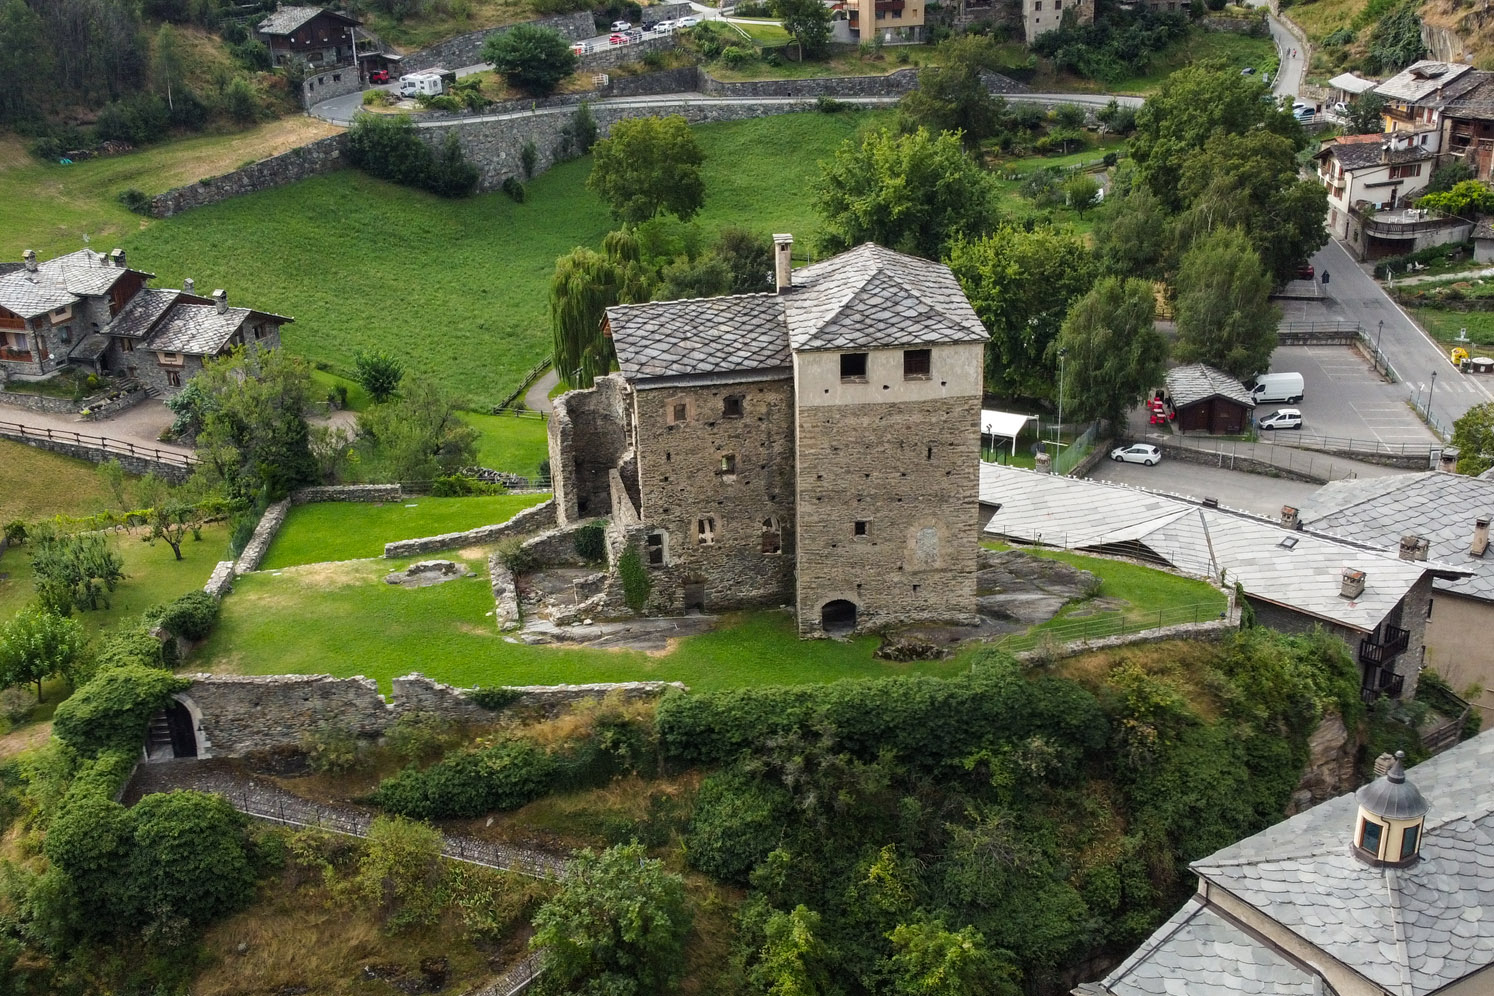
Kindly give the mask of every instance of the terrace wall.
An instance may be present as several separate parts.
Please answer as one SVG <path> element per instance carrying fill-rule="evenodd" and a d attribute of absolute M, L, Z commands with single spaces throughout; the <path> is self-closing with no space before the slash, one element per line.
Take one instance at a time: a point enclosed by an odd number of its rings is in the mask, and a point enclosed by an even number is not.
<path fill-rule="evenodd" d="M 501 35 L 511 29 L 514 24 L 467 33 L 451 38 L 429 48 L 405 55 L 400 63 L 399 74 L 406 75 L 438 67 L 453 70 L 482 63 L 482 50 L 489 37 Z M 526 23 L 555 30 L 572 42 L 596 36 L 596 29 L 590 12 L 586 11 L 537 19 Z"/>

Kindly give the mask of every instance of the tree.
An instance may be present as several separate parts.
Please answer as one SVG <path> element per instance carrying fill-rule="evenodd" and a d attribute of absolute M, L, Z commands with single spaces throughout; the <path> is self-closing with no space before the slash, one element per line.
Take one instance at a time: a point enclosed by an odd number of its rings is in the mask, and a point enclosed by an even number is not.
<path fill-rule="evenodd" d="M 705 191 L 700 169 L 705 156 L 684 118 L 676 115 L 664 118 L 650 117 L 626 119 L 615 124 L 609 137 L 595 144 L 593 166 L 586 186 L 608 203 L 615 218 L 623 222 L 639 223 L 656 217 L 661 211 L 671 213 L 683 221 L 689 221 L 703 206 Z"/>
<path fill-rule="evenodd" d="M 602 253 L 581 247 L 558 259 L 550 288 L 550 312 L 555 366 L 564 382 L 574 388 L 586 388 L 611 368 L 612 356 L 610 341 L 602 335 L 601 324 L 607 307 L 621 303 L 639 303 L 650 298 L 651 282 L 643 271 L 640 246 L 634 234 L 627 232 L 612 232 L 604 240 Z"/>
<path fill-rule="evenodd" d="M 1482 214 L 1494 213 L 1494 191 L 1478 180 L 1464 180 L 1456 183 L 1449 191 L 1424 194 L 1417 202 L 1418 206 L 1467 219 L 1473 219 Z"/>
<path fill-rule="evenodd" d="M 653 994 L 671 991 L 683 968 L 684 942 L 691 923 L 682 879 L 666 871 L 662 862 L 647 858 L 644 846 L 636 844 L 614 846 L 598 854 L 586 848 L 575 857 L 559 892 L 539 909 L 533 920 L 536 930 L 530 945 L 546 949 L 546 973 L 569 992 Z"/>
<path fill-rule="evenodd" d="M 106 592 L 113 592 L 124 578 L 123 559 L 112 547 L 107 537 L 99 533 L 81 534 L 52 534 L 39 537 L 32 552 L 33 581 L 43 606 L 56 615 L 69 616 L 73 609 L 90 610 L 110 604 Z"/>
<path fill-rule="evenodd" d="M 897 996 L 1019 996 L 1018 973 L 1005 959 L 988 950 L 982 933 L 971 926 L 951 932 L 942 921 L 920 921 L 898 925 L 889 936 L 895 951 L 891 960 Z"/>
<path fill-rule="evenodd" d="M 796 43 L 799 61 L 823 57 L 828 51 L 831 32 L 831 11 L 819 0 L 772 0 L 771 7 L 773 12 Z"/>
<path fill-rule="evenodd" d="M 1097 217 L 1094 231 L 1101 272 L 1111 275 L 1159 279 L 1162 275 L 1162 264 L 1171 243 L 1171 223 L 1161 203 L 1148 187 L 1139 184 L 1123 196 L 1114 196 L 1114 186 Z"/>
<path fill-rule="evenodd" d="M 1143 279 L 1112 277 L 1101 278 L 1070 310 L 1057 340 L 1057 348 L 1065 351 L 1063 395 L 1074 402 L 1071 411 L 1078 419 L 1104 419 L 1119 426 L 1122 414 L 1134 406 L 1147 390 L 1162 380 L 1168 344 L 1154 325 L 1155 303 L 1153 286 Z"/>
<path fill-rule="evenodd" d="M 404 373 L 403 365 L 394 355 L 386 351 L 381 350 L 370 352 L 360 352 L 355 355 L 355 379 L 368 393 L 374 403 L 383 403 L 393 396 Z"/>
<path fill-rule="evenodd" d="M 358 429 L 365 446 L 371 448 L 370 460 L 385 480 L 405 482 L 428 482 L 475 463 L 478 431 L 462 418 L 456 401 L 431 381 L 419 379 L 411 382 L 404 393 L 395 401 L 377 406 L 359 416 Z"/>
<path fill-rule="evenodd" d="M 822 924 L 820 915 L 801 904 L 790 912 L 774 911 L 764 923 L 765 943 L 750 973 L 751 979 L 760 991 L 771 996 L 830 996 L 844 991 L 834 984 L 826 946 L 819 936 Z"/>
<path fill-rule="evenodd" d="M 1471 408 L 1454 422 L 1454 431 L 1451 445 L 1458 449 L 1457 473 L 1469 476 L 1478 476 L 1494 465 L 1494 403 L 1487 402 Z"/>
<path fill-rule="evenodd" d="M 1008 224 L 983 239 L 955 242 L 946 260 L 991 336 L 985 352 L 985 390 L 1025 398 L 1055 398 L 1056 364 L 1050 361 L 1049 347 L 1058 334 L 1071 303 L 1088 290 L 1095 276 L 1094 261 L 1080 237 L 1051 228 L 1028 230 Z"/>
<path fill-rule="evenodd" d="M 1200 238 L 1183 256 L 1176 281 L 1176 358 L 1183 362 L 1204 362 L 1243 379 L 1268 368 L 1270 356 L 1275 347 L 1279 310 L 1268 300 L 1273 282 L 1261 266 L 1260 259 L 1242 232 L 1233 228 L 1213 232 Z"/>
<path fill-rule="evenodd" d="M 196 926 L 236 911 L 252 897 L 254 877 L 246 846 L 246 818 L 219 795 L 192 791 L 178 791 L 146 795 L 129 810 L 133 830 L 129 866 L 130 897 L 138 907 L 138 921 L 147 926 L 167 927 L 174 921 Z"/>
<path fill-rule="evenodd" d="M 388 930 L 396 931 L 409 927 L 428 926 L 438 922 L 447 898 L 442 854 L 443 838 L 429 825 L 400 817 L 378 816 L 370 824 L 365 853 L 358 870 L 356 882 L 359 893 L 378 911 Z"/>
<path fill-rule="evenodd" d="M 1091 176 L 1082 172 L 1074 172 L 1061 186 L 1065 201 L 1082 218 L 1087 210 L 1095 205 L 1100 194 L 1100 186 Z"/>
<path fill-rule="evenodd" d="M 7 622 L 0 625 L 0 686 L 9 687 L 32 683 L 36 685 L 38 702 L 42 702 L 42 682 L 47 677 L 58 674 L 72 675 L 86 651 L 87 639 L 80 624 L 76 620 L 56 615 L 40 607 L 28 607 L 23 609 Z"/>
<path fill-rule="evenodd" d="M 999 132 L 1006 102 L 991 95 L 981 77 L 982 67 L 964 54 L 970 49 L 960 47 L 945 50 L 952 57 L 945 65 L 926 67 L 919 72 L 917 87 L 904 96 L 900 104 L 900 118 L 903 130 L 911 132 L 921 127 L 932 131 L 958 133 L 966 150 L 976 150 L 981 142 Z"/>
<path fill-rule="evenodd" d="M 834 253 L 868 241 L 910 254 L 938 260 L 946 246 L 956 239 L 978 239 L 995 226 L 993 178 L 965 154 L 958 136 L 921 129 L 913 133 L 899 135 L 887 130 L 874 131 L 858 141 L 850 139 L 839 148 L 831 161 L 823 165 L 814 203 L 824 223 L 823 248 Z"/>
<path fill-rule="evenodd" d="M 162 24 L 156 34 L 153 57 L 153 74 L 158 88 L 164 91 L 169 111 L 175 111 L 175 96 L 174 87 L 179 86 L 182 76 L 182 65 L 183 61 L 180 41 L 176 31 L 170 24 Z"/>
<path fill-rule="evenodd" d="M 719 232 L 714 254 L 726 267 L 731 276 L 728 293 L 737 294 L 764 292 L 774 289 L 772 241 L 764 235 L 734 226 L 727 226 Z"/>
<path fill-rule="evenodd" d="M 1348 106 L 1346 135 L 1380 134 L 1384 129 L 1382 112 L 1386 102 L 1382 96 L 1371 91 L 1360 95 Z"/>
<path fill-rule="evenodd" d="M 477 167 L 466 158 L 456 131 L 452 130 L 447 132 L 439 151 L 432 154 L 429 178 L 426 188 L 436 195 L 449 198 L 469 197 L 474 191 L 481 176 Z"/>
<path fill-rule="evenodd" d="M 528 23 L 521 23 L 500 34 L 488 38 L 484 45 L 483 56 L 511 86 L 534 96 L 547 96 L 555 91 L 563 80 L 575 72 L 579 64 L 579 58 L 572 50 L 569 42 L 555 30 Z"/>
<path fill-rule="evenodd" d="M 1136 129 L 1136 110 L 1132 107 L 1120 105 L 1117 99 L 1112 98 L 1105 107 L 1096 112 L 1096 118 L 1106 131 L 1127 136 Z"/>
<path fill-rule="evenodd" d="M 146 512 L 150 541 L 163 540 L 172 550 L 177 561 L 182 560 L 181 545 L 188 531 L 197 534 L 201 529 L 205 516 L 199 504 L 186 498 L 180 491 L 153 473 L 142 479 L 139 489 L 140 500 Z"/>
<path fill-rule="evenodd" d="M 46 39 L 42 17 L 23 0 L 6 0 L 0 7 L 0 37 L 6 40 L 0 47 L 0 77 L 8 81 L 6 86 L 0 89 L 0 123 L 15 123 L 35 114 L 37 107 L 35 101 L 51 86 L 53 79 L 53 49 Z"/>

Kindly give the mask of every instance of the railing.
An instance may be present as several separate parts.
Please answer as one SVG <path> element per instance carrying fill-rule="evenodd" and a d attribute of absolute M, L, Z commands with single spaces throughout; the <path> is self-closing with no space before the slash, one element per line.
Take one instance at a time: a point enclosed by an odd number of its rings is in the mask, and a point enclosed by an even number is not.
<path fill-rule="evenodd" d="M 1409 644 L 1409 632 L 1396 626 L 1386 625 L 1381 639 L 1377 641 L 1373 636 L 1361 640 L 1359 650 L 1359 658 L 1362 663 L 1383 667 L 1390 661 L 1406 651 Z"/>
<path fill-rule="evenodd" d="M 514 996 L 525 989 L 544 972 L 544 949 L 530 953 L 499 976 L 480 988 L 469 992 L 466 996 Z"/>
<path fill-rule="evenodd" d="M 1063 619 L 1020 634 L 1010 634 L 993 644 L 1000 650 L 1015 653 L 1034 649 L 1050 642 L 1057 644 L 1091 641 L 1179 625 L 1213 622 L 1226 617 L 1226 611 L 1213 602 L 1159 609 L 1155 613 L 1121 612 L 1100 614 L 1074 619 Z"/>
<path fill-rule="evenodd" d="M 148 459 L 160 464 L 188 468 L 196 465 L 198 461 L 195 456 L 169 450 L 163 450 L 102 436 L 87 435 L 65 430 L 33 428 L 19 423 L 0 422 L 0 436 L 24 442 L 31 440 L 43 440 L 67 443 L 113 455 Z"/>
<path fill-rule="evenodd" d="M 1360 325 L 1356 323 L 1336 322 L 1293 322 L 1281 324 L 1278 328 L 1278 345 L 1340 345 L 1351 344 L 1363 338 L 1364 334 Z"/>
<path fill-rule="evenodd" d="M 1361 688 L 1361 699 L 1366 704 L 1372 704 L 1381 697 L 1399 699 L 1403 691 L 1404 677 L 1392 671 L 1372 666 L 1365 668 Z"/>
<path fill-rule="evenodd" d="M 492 410 L 495 415 L 506 411 L 512 403 L 522 397 L 531 385 L 548 369 L 553 365 L 553 356 L 546 356 L 545 358 L 526 372 L 519 385 L 513 392 Z"/>
<path fill-rule="evenodd" d="M 1223 469 L 1238 469 L 1237 465 L 1249 466 L 1251 461 L 1301 475 L 1315 481 L 1332 481 L 1357 476 L 1357 467 L 1344 465 L 1352 457 L 1320 452 L 1306 446 L 1278 445 L 1273 442 L 1254 442 L 1179 435 L 1162 438 L 1151 437 L 1164 453 L 1194 452 L 1204 456 L 1207 462 Z"/>
<path fill-rule="evenodd" d="M 1451 722 L 1422 735 L 1423 746 L 1433 752 L 1441 751 L 1461 740 L 1463 724 L 1473 707 L 1469 702 L 1439 684 L 1425 682 L 1417 685 L 1416 699 L 1429 705 L 1437 712 L 1447 717 Z"/>
<path fill-rule="evenodd" d="M 1273 436 L 1255 445 L 1274 446 L 1278 445 L 1303 449 L 1330 451 L 1340 451 L 1387 456 L 1426 458 L 1429 470 L 1432 456 L 1440 451 L 1440 447 L 1409 443 L 1391 444 L 1376 440 L 1303 433 L 1298 430 L 1268 430 Z"/>
<path fill-rule="evenodd" d="M 1054 457 L 1052 468 L 1054 473 L 1060 475 L 1067 475 L 1087 456 L 1092 452 L 1098 436 L 1098 423 L 1091 423 L 1089 427 Z"/>
<path fill-rule="evenodd" d="M 1373 214 L 1354 205 L 1350 210 L 1351 216 L 1358 220 L 1367 234 L 1399 238 L 1405 238 L 1418 233 L 1434 231 L 1461 223 L 1468 224 L 1463 219 L 1438 213 L 1435 217 L 1414 220 L 1396 221 L 1375 218 Z"/>

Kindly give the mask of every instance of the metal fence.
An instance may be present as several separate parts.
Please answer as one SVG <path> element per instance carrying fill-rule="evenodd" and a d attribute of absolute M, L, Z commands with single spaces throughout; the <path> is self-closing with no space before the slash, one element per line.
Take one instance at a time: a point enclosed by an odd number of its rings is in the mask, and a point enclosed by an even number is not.
<path fill-rule="evenodd" d="M 1245 469 L 1253 462 L 1300 475 L 1315 481 L 1331 481 L 1355 477 L 1359 473 L 1350 453 L 1322 452 L 1303 445 L 1279 444 L 1273 441 L 1257 442 L 1188 436 L 1174 436 L 1156 441 L 1165 454 L 1170 451 L 1194 453 L 1205 459 L 1192 461 L 1213 465 L 1225 469 Z M 1426 453 L 1429 467 L 1433 450 L 1412 448 L 1404 454 L 1384 454 L 1413 456 Z M 1370 455 L 1370 450 L 1363 450 L 1366 456 Z"/>
<path fill-rule="evenodd" d="M 1384 456 L 1424 458 L 1429 466 L 1440 448 L 1422 444 L 1391 444 L 1375 439 L 1364 439 L 1353 437 L 1341 437 L 1281 430 L 1267 430 L 1273 433 L 1271 437 L 1255 444 L 1273 447 L 1278 445 L 1297 448 Z"/>
<path fill-rule="evenodd" d="M 470 991 L 466 996 L 514 996 L 528 987 L 544 970 L 544 956 L 546 952 L 542 949 L 531 953 L 481 988 Z"/>
<path fill-rule="evenodd" d="M 1159 609 L 1155 613 L 1113 612 L 1078 618 L 1063 619 L 1023 633 L 1007 635 L 994 645 L 1001 650 L 1014 653 L 1030 650 L 1049 644 L 1058 645 L 1096 640 L 1148 631 L 1176 625 L 1215 622 L 1227 618 L 1227 611 L 1210 602 Z"/>
<path fill-rule="evenodd" d="M 1067 475 L 1086 457 L 1093 451 L 1098 435 L 1099 423 L 1090 423 L 1088 428 L 1055 456 L 1052 467 L 1054 474 Z"/>
<path fill-rule="evenodd" d="M 108 455 L 127 456 L 151 460 L 160 464 L 188 468 L 196 465 L 197 460 L 195 456 L 168 450 L 163 450 L 109 437 L 82 434 L 74 431 L 31 427 L 20 423 L 0 422 L 0 436 L 24 442 L 28 440 L 44 440 L 70 444 L 104 453 Z"/>

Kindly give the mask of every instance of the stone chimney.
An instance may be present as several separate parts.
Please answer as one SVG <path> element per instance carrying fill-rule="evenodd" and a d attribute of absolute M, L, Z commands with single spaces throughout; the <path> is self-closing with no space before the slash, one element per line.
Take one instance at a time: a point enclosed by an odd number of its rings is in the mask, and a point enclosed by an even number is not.
<path fill-rule="evenodd" d="M 1300 524 L 1299 511 L 1295 506 L 1283 505 L 1281 509 L 1280 518 L 1280 523 L 1283 528 L 1291 530 L 1297 530 Z"/>
<path fill-rule="evenodd" d="M 774 247 L 775 275 L 776 290 L 780 295 L 792 288 L 792 271 L 791 252 L 793 241 L 792 233 L 773 234 Z"/>
<path fill-rule="evenodd" d="M 1345 567 L 1342 572 L 1341 589 L 1341 596 L 1348 599 L 1356 599 L 1362 595 L 1365 589 L 1366 579 L 1365 572 Z"/>
<path fill-rule="evenodd" d="M 1426 538 L 1413 534 L 1405 534 L 1400 538 L 1399 553 L 1400 559 L 1410 561 L 1426 561 L 1428 556 L 1429 542 Z"/>
<path fill-rule="evenodd" d="M 121 248 L 115 248 L 110 252 L 109 257 L 114 266 L 122 269 L 126 267 L 126 256 L 125 251 Z"/>
<path fill-rule="evenodd" d="M 226 290 L 222 289 L 215 289 L 212 293 L 212 297 L 215 303 L 216 310 L 218 314 L 225 314 L 227 310 Z"/>
<path fill-rule="evenodd" d="M 29 272 L 37 272 L 38 266 L 35 250 L 28 249 L 23 252 L 23 258 L 25 269 Z"/>
<path fill-rule="evenodd" d="M 1476 520 L 1469 552 L 1472 556 L 1483 557 L 1489 544 L 1489 533 L 1490 517 L 1487 513 L 1479 516 Z"/>
<path fill-rule="evenodd" d="M 183 287 L 184 291 L 189 294 L 195 294 L 195 281 L 189 277 L 184 279 Z"/>
<path fill-rule="evenodd" d="M 1438 469 L 1443 472 L 1450 473 L 1456 473 L 1456 467 L 1459 456 L 1459 450 L 1455 447 L 1446 447 L 1440 452 Z"/>

